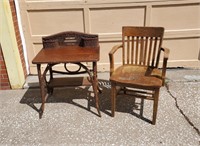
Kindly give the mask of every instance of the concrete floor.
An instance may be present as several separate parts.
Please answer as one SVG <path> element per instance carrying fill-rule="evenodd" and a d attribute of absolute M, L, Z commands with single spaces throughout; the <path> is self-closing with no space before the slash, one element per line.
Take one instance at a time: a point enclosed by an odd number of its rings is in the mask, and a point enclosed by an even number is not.
<path fill-rule="evenodd" d="M 108 81 L 109 75 L 108 73 L 99 73 L 98 75 L 100 86 L 102 89 L 102 94 L 100 94 L 101 112 L 102 116 L 101 118 L 96 115 L 97 112 L 92 102 L 91 111 L 88 111 L 87 106 L 88 102 L 85 97 L 90 96 L 91 88 L 86 87 L 68 88 L 57 88 L 52 96 L 47 101 L 42 119 L 39 119 L 38 110 L 41 104 L 40 96 L 40 92 L 37 81 L 37 77 L 31 76 L 28 77 L 25 89 L 17 90 L 8 90 L 0 91 L 0 145 L 96 145 L 117 145 L 138 145 L 153 146 L 157 145 L 176 146 L 184 146 L 189 145 L 196 146 L 200 146 L 200 70 L 194 69 L 167 69 L 167 77 L 168 77 L 166 86 L 161 88 L 157 120 L 156 125 L 152 125 L 147 121 L 151 120 L 152 108 L 152 101 L 145 101 L 144 106 L 144 114 L 142 119 L 137 116 L 139 112 L 137 108 L 141 102 L 140 99 L 135 100 L 137 105 L 130 104 L 133 102 L 133 98 L 127 97 L 120 98 L 120 95 L 117 99 L 117 106 L 116 115 L 114 118 L 110 116 L 110 85 Z M 31 86 L 35 88 L 27 88 Z"/>

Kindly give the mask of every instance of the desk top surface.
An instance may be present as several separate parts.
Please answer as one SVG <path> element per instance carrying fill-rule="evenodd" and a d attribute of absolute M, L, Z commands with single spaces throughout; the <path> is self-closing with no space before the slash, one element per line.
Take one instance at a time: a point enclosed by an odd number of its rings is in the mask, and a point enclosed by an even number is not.
<path fill-rule="evenodd" d="M 62 46 L 64 47 L 54 48 L 46 48 L 41 50 L 35 57 L 32 61 L 33 64 L 38 64 L 55 63 L 65 63 L 69 62 L 73 63 L 80 62 L 95 62 L 99 60 L 99 47 L 88 47 L 70 46 Z"/>

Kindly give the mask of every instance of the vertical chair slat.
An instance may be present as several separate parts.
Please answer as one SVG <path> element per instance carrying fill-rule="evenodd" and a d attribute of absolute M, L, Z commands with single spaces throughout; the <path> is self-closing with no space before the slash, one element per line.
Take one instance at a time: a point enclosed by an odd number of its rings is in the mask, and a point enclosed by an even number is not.
<path fill-rule="evenodd" d="M 162 42 L 159 38 L 159 43 L 158 50 L 159 48 L 156 61 L 156 67 L 158 67 L 159 62 L 160 58 L 161 46 L 162 46 Z"/>
<path fill-rule="evenodd" d="M 152 50 L 153 38 L 151 36 L 150 40 L 149 51 L 148 56 L 148 60 L 147 65 L 149 66 L 150 65 L 151 55 Z"/>
<path fill-rule="evenodd" d="M 141 42 L 140 49 L 140 56 L 139 63 L 141 66 L 144 62 L 144 53 L 143 55 L 144 51 L 144 40 L 142 36 L 140 42 Z"/>
<path fill-rule="evenodd" d="M 133 64 L 134 60 L 133 61 L 134 55 L 134 35 L 132 38 L 132 45 L 131 50 L 132 48 L 131 55 L 131 64 Z"/>
<path fill-rule="evenodd" d="M 135 59 L 135 63 L 137 66 L 138 62 L 138 58 L 139 46 L 139 37 L 137 35 L 136 40 L 136 46 Z"/>
<path fill-rule="evenodd" d="M 146 64 L 147 58 L 146 60 L 147 53 L 148 41 L 148 37 L 145 37 L 145 42 L 144 55 L 144 65 L 148 65 Z"/>
<path fill-rule="evenodd" d="M 129 64 L 130 52 L 130 36 L 128 36 L 127 39 L 127 64 Z"/>
<path fill-rule="evenodd" d="M 152 55 L 152 61 L 151 66 L 155 66 L 155 59 L 157 46 L 157 37 L 156 37 L 154 42 L 153 55 L 152 53 L 153 57 Z"/>
<path fill-rule="evenodd" d="M 123 44 L 122 51 L 122 61 L 124 66 L 125 62 L 125 36 L 123 36 L 122 39 L 122 46 Z"/>

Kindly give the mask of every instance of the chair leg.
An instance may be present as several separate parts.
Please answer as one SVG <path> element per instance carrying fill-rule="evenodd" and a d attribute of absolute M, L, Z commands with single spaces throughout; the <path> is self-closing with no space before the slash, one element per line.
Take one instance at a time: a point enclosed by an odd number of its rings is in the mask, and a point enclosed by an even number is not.
<path fill-rule="evenodd" d="M 141 98 L 141 104 L 140 113 L 140 117 L 143 117 L 144 105 L 144 98 Z"/>
<path fill-rule="evenodd" d="M 115 115 L 116 101 L 116 87 L 112 82 L 111 85 L 111 116 L 114 117 Z"/>
<path fill-rule="evenodd" d="M 153 110 L 153 117 L 152 124 L 155 125 L 156 124 L 157 112 L 158 107 L 159 93 L 159 88 L 155 89 L 154 97 Z"/>

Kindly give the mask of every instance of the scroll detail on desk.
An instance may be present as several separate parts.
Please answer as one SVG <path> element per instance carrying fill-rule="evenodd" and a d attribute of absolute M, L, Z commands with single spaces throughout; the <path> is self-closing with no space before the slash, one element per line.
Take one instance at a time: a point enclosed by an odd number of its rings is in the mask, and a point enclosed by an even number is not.
<path fill-rule="evenodd" d="M 73 46 L 90 47 L 98 47 L 99 45 L 98 39 L 98 35 L 92 34 L 87 34 L 79 32 L 71 31 L 65 31 L 67 32 L 63 32 L 48 36 L 42 38 L 43 44 L 43 48 L 52 48 L 66 46 Z"/>

